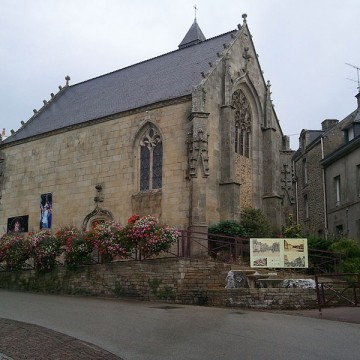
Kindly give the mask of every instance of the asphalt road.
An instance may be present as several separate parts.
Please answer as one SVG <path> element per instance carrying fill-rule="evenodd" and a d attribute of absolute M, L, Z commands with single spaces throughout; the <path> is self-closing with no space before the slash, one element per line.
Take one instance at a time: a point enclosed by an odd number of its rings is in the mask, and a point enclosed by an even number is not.
<path fill-rule="evenodd" d="M 290 359 L 294 360 L 331 359 L 351 360 L 359 358 L 360 325 L 299 316 L 225 308 L 204 307 L 83 297 L 42 295 L 0 290 L 0 318 L 15 320 L 31 324 L 35 324 L 95 345 L 126 360 L 180 360 L 257 359 L 275 360 Z M 6 349 L 0 349 L 6 355 Z"/>

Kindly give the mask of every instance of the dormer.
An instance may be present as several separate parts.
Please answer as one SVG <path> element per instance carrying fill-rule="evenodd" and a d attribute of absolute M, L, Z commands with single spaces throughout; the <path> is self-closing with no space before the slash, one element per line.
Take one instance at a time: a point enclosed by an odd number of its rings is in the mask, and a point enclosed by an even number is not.
<path fill-rule="evenodd" d="M 344 137 L 345 143 L 352 141 L 355 138 L 360 136 L 360 94 L 359 92 L 356 96 L 357 100 L 357 104 L 358 106 L 356 111 L 352 114 L 353 118 L 353 120 L 348 123 L 343 127 Z"/>

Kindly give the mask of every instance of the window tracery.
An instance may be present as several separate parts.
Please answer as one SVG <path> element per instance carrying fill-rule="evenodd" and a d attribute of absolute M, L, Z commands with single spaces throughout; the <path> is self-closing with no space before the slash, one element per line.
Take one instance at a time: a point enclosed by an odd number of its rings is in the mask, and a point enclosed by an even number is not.
<path fill-rule="evenodd" d="M 246 157 L 250 157 L 251 140 L 252 120 L 252 116 L 250 104 L 244 93 L 240 90 L 238 90 L 233 93 L 232 98 L 232 104 L 235 109 L 235 152 Z"/>
<path fill-rule="evenodd" d="M 162 166 L 163 150 L 161 137 L 159 133 L 150 125 L 143 135 L 140 142 L 140 191 L 145 191 L 153 189 L 160 189 L 162 186 Z"/>

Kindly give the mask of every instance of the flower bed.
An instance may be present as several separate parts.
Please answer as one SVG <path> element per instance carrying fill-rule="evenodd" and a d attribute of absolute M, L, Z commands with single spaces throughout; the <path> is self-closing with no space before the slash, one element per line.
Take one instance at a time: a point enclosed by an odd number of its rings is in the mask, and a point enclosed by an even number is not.
<path fill-rule="evenodd" d="M 60 229 L 54 235 L 48 230 L 30 234 L 26 237 L 15 234 L 5 234 L 0 239 L 0 263 L 5 263 L 5 268 L 10 270 L 21 269 L 29 258 L 33 257 L 35 269 L 40 272 L 49 272 L 57 265 L 57 259 L 64 250 L 65 256 L 65 264 L 69 269 L 93 262 L 93 251 L 97 251 L 103 262 L 109 262 L 116 258 L 124 259 L 136 254 L 139 260 L 168 251 L 177 240 L 179 235 L 176 230 L 166 225 L 160 225 L 157 218 L 149 215 L 145 216 L 133 215 L 128 220 L 127 224 L 124 228 L 119 222 L 109 221 L 97 224 L 91 231 L 84 232 L 73 226 L 67 226 Z"/>

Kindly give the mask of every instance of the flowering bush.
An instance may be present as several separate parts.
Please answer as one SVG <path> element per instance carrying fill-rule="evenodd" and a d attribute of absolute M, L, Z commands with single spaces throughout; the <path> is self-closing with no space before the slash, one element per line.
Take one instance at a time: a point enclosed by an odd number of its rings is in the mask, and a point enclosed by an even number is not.
<path fill-rule="evenodd" d="M 85 237 L 88 242 L 96 249 L 97 249 L 104 262 L 110 261 L 116 256 L 120 257 L 125 258 L 129 255 L 130 247 L 124 232 L 124 228 L 118 223 L 114 221 L 108 221 L 106 222 L 97 224 L 93 229 L 88 232 Z"/>
<path fill-rule="evenodd" d="M 65 263 L 67 267 L 72 268 L 91 262 L 94 250 L 96 249 L 103 262 L 111 262 L 115 257 L 126 258 L 135 252 L 141 259 L 170 250 L 172 244 L 177 241 L 179 235 L 176 230 L 167 226 L 159 225 L 158 219 L 150 215 L 146 216 L 133 215 L 128 219 L 128 223 L 124 228 L 118 222 L 112 221 L 97 224 L 94 228 L 85 233 L 74 226 L 61 227 L 54 236 L 49 230 L 43 230 L 37 233 L 29 234 L 27 239 L 15 234 L 5 235 L 0 238 L 0 262 L 5 263 L 7 269 L 21 269 L 25 261 L 31 257 L 34 259 L 34 266 L 37 271 L 46 272 L 53 270 L 56 265 L 56 259 L 62 252 L 62 247 L 65 247 Z"/>
<path fill-rule="evenodd" d="M 29 239 L 31 243 L 33 258 L 34 256 L 34 264 L 36 269 L 41 272 L 45 272 L 53 270 L 56 265 L 56 257 L 60 255 L 61 251 L 61 246 L 62 244 L 60 239 L 53 235 L 47 229 L 46 231 L 42 231 L 33 234 L 29 234 Z"/>
<path fill-rule="evenodd" d="M 136 221 L 140 219 L 140 215 L 135 214 L 133 215 L 129 218 L 127 222 L 128 222 L 128 225 L 133 225 Z"/>
<path fill-rule="evenodd" d="M 126 228 L 127 237 L 135 248 L 144 256 L 158 255 L 161 251 L 168 251 L 173 243 L 177 241 L 178 237 L 178 232 L 168 226 L 162 226 L 158 224 L 158 219 L 149 215 L 148 216 L 140 217 L 137 215 L 133 215 L 128 221 L 128 225 Z"/>
<path fill-rule="evenodd" d="M 81 265 L 92 262 L 92 253 L 94 249 L 93 245 L 85 239 L 83 232 L 77 228 L 73 226 L 68 226 L 62 228 L 56 232 L 56 237 L 60 240 L 61 244 L 65 246 L 65 260 L 66 266 L 73 269 Z"/>
<path fill-rule="evenodd" d="M 6 269 L 11 270 L 17 270 L 22 268 L 26 260 L 30 259 L 31 249 L 30 242 L 21 235 L 11 234 L 4 234 L 0 239 L 0 262 L 5 262 Z"/>

